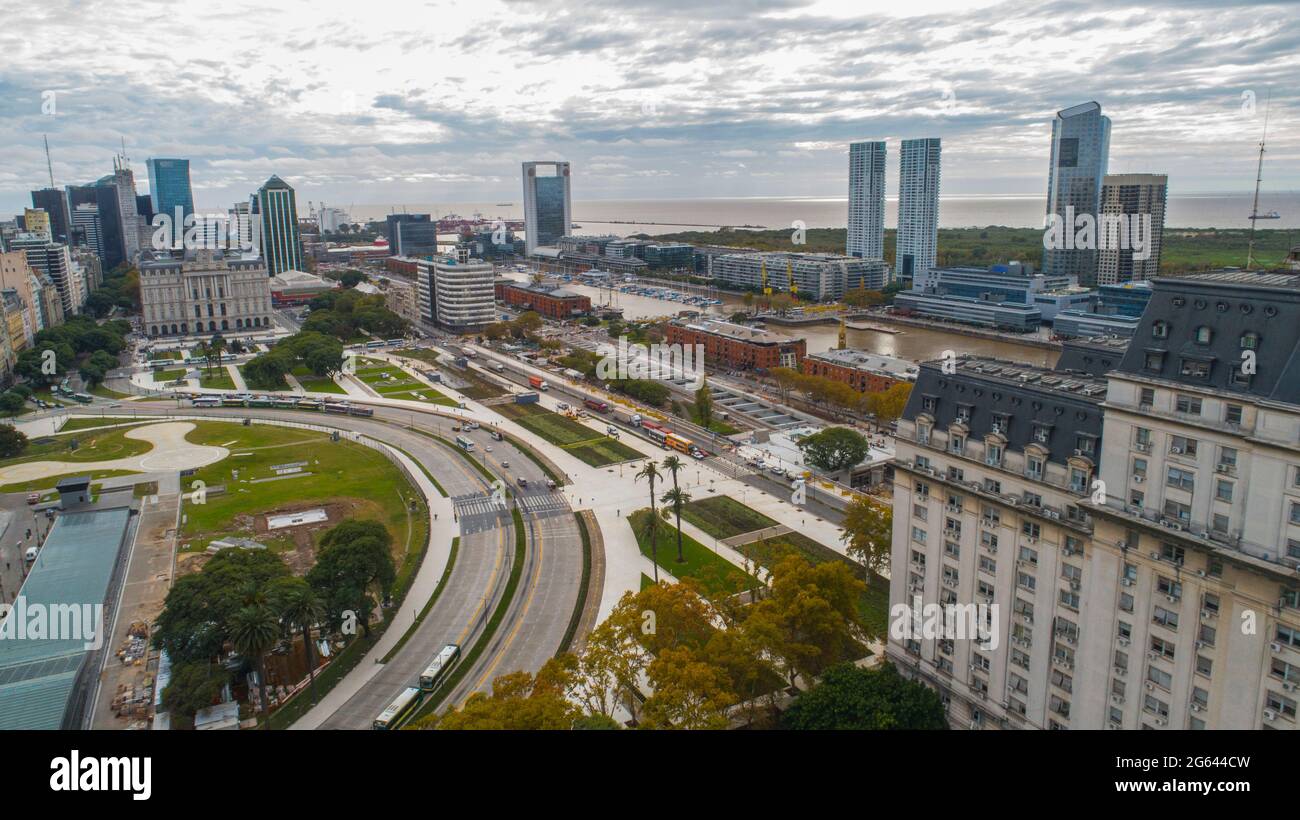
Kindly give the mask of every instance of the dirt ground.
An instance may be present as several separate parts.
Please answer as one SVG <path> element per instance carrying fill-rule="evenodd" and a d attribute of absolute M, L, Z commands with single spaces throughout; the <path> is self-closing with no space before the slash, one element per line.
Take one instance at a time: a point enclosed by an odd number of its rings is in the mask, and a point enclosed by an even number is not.
<path fill-rule="evenodd" d="M 295 576 L 304 576 L 316 562 L 315 542 L 323 532 L 356 515 L 365 502 L 357 500 L 343 500 L 332 502 L 306 502 L 286 505 L 252 516 L 237 516 L 231 523 L 229 533 L 261 541 L 266 539 L 289 540 L 294 547 L 277 552 Z M 268 518 L 312 509 L 323 509 L 327 515 L 325 521 L 274 530 L 268 530 Z M 178 557 L 177 576 L 199 571 L 213 556 L 201 551 L 181 553 Z"/>

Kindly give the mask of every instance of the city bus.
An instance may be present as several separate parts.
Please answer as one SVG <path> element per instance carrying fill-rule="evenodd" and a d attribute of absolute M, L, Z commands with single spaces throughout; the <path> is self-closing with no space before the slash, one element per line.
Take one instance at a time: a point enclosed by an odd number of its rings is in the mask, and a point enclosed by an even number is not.
<path fill-rule="evenodd" d="M 407 717 L 419 702 L 421 694 L 420 688 L 408 687 L 387 706 L 373 722 L 373 730 L 386 730 L 394 728 Z"/>
<path fill-rule="evenodd" d="M 475 445 L 473 441 L 467 437 L 463 436 L 457 436 L 456 441 L 457 445 L 467 452 L 473 452 Z"/>
<path fill-rule="evenodd" d="M 432 692 L 450 671 L 451 667 L 459 656 L 461 650 L 457 644 L 447 644 L 438 654 L 420 676 L 419 682 L 421 691 Z"/>
<path fill-rule="evenodd" d="M 695 449 L 692 441 L 673 433 L 668 433 L 665 438 L 665 445 L 669 448 L 685 453 L 690 454 L 693 449 Z"/>
<path fill-rule="evenodd" d="M 214 396 L 201 396 L 192 400 L 192 407 L 216 407 L 220 405 L 220 400 Z"/>
<path fill-rule="evenodd" d="M 224 397 L 221 401 L 221 405 L 224 407 L 241 407 L 245 406 L 245 400 L 238 397 Z"/>
<path fill-rule="evenodd" d="M 645 435 L 651 440 L 662 447 L 666 447 L 666 440 L 670 432 L 660 427 L 645 427 L 644 430 Z"/>
<path fill-rule="evenodd" d="M 256 397 L 248 401 L 248 406 L 251 408 L 269 408 L 273 406 L 273 402 L 271 398 L 266 396 Z"/>
<path fill-rule="evenodd" d="M 318 400 L 308 399 L 302 399 L 297 402 L 297 408 L 308 410 L 318 410 L 322 407 L 322 402 Z"/>
<path fill-rule="evenodd" d="M 348 408 L 349 415 L 356 416 L 370 417 L 373 416 L 374 412 L 371 408 L 353 405 Z"/>
<path fill-rule="evenodd" d="M 609 412 L 609 406 L 606 402 L 589 398 L 584 401 L 584 405 L 589 408 L 598 412 L 603 413 Z"/>
<path fill-rule="evenodd" d="M 291 398 L 272 398 L 272 407 L 283 409 L 288 408 L 293 408 L 297 406 L 296 400 Z"/>
<path fill-rule="evenodd" d="M 327 402 L 322 406 L 325 413 L 347 414 L 349 409 L 349 405 L 341 402 Z"/>
<path fill-rule="evenodd" d="M 74 393 L 72 397 L 76 402 L 84 404 L 92 403 L 93 399 L 91 395 L 84 393 Z"/>

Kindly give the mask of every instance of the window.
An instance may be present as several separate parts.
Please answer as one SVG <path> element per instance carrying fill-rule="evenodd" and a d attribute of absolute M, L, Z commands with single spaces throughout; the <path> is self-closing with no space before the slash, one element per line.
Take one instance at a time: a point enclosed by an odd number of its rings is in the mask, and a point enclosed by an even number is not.
<path fill-rule="evenodd" d="M 1003 451 L 1001 446 L 990 442 L 986 446 L 986 464 L 990 466 L 1001 466 L 1003 457 Z"/>
<path fill-rule="evenodd" d="M 1161 372 L 1163 365 L 1164 353 L 1156 351 L 1148 351 L 1145 356 L 1145 367 L 1148 371 L 1157 372 Z"/>
<path fill-rule="evenodd" d="M 1041 458 L 1030 456 L 1027 460 L 1026 474 L 1028 478 L 1035 480 L 1041 480 L 1043 476 L 1044 463 Z"/>
<path fill-rule="evenodd" d="M 1089 475 L 1088 471 L 1077 468 L 1071 468 L 1070 475 L 1070 487 L 1073 492 L 1082 494 L 1087 492 L 1089 483 L 1088 481 Z"/>
<path fill-rule="evenodd" d="M 1139 402 L 1140 407 L 1143 409 L 1150 409 L 1154 406 L 1155 391 L 1151 388 L 1141 388 Z"/>
<path fill-rule="evenodd" d="M 932 396 L 925 396 L 923 399 L 923 409 L 924 411 L 933 413 L 937 407 L 937 398 Z"/>
<path fill-rule="evenodd" d="M 1167 470 L 1166 486 L 1190 492 L 1194 492 L 1195 476 L 1194 472 L 1171 466 Z"/>
<path fill-rule="evenodd" d="M 1095 450 L 1095 437 L 1088 435 L 1081 435 L 1076 438 L 1076 448 L 1080 454 L 1087 455 L 1091 455 Z"/>
<path fill-rule="evenodd" d="M 1156 588 L 1159 593 L 1177 600 L 1181 598 L 1182 592 L 1182 583 L 1163 576 L 1158 576 Z"/>
<path fill-rule="evenodd" d="M 1189 396 L 1179 394 L 1176 399 L 1176 410 L 1179 412 L 1199 416 L 1202 412 L 1202 400 L 1198 397 Z"/>
<path fill-rule="evenodd" d="M 1218 471 L 1231 474 L 1236 472 L 1238 452 L 1235 448 L 1230 447 L 1219 447 Z"/>
<path fill-rule="evenodd" d="M 1172 675 L 1154 666 L 1148 666 L 1147 671 L 1147 680 L 1166 690 L 1170 689 L 1172 682 Z"/>
<path fill-rule="evenodd" d="M 1300 502 L 1291 501 L 1290 508 L 1289 519 L 1291 524 L 1300 524 Z"/>
<path fill-rule="evenodd" d="M 1170 453 L 1176 455 L 1185 455 L 1191 457 L 1197 456 L 1198 442 L 1196 439 L 1189 438 L 1182 436 L 1175 435 L 1170 437 Z"/>
<path fill-rule="evenodd" d="M 1168 337 L 1169 329 L 1168 323 L 1162 320 L 1158 320 L 1152 323 L 1152 337 L 1158 339 L 1164 339 Z"/>
<path fill-rule="evenodd" d="M 985 478 L 983 482 L 983 487 L 985 492 L 993 494 L 1000 495 L 1002 491 L 1001 482 L 990 478 Z"/>
<path fill-rule="evenodd" d="M 1037 539 L 1040 535 L 1041 528 L 1039 524 L 1033 522 L 1025 521 L 1022 524 L 1022 534 L 1030 538 Z"/>
<path fill-rule="evenodd" d="M 956 421 L 963 423 L 969 423 L 972 413 L 972 407 L 969 405 L 962 404 L 958 406 L 956 413 Z"/>
<path fill-rule="evenodd" d="M 1212 660 L 1203 656 L 1197 656 L 1196 661 L 1196 673 L 1205 677 L 1210 677 L 1212 673 L 1213 664 Z"/>
<path fill-rule="evenodd" d="M 1244 350 L 1254 350 L 1258 349 L 1259 341 L 1259 334 L 1252 331 L 1246 331 L 1240 338 L 1240 347 Z"/>
<path fill-rule="evenodd" d="M 1158 637 L 1152 636 L 1150 643 L 1150 650 L 1158 656 L 1166 659 L 1171 660 L 1175 657 L 1175 644 Z"/>
<path fill-rule="evenodd" d="M 1290 698 L 1281 695 L 1275 692 L 1268 691 L 1266 699 L 1266 708 L 1286 717 L 1294 719 L 1297 713 L 1297 702 Z"/>
<path fill-rule="evenodd" d="M 1042 496 L 1036 493 L 1025 491 L 1022 496 L 1024 503 L 1028 506 L 1039 509 L 1042 509 Z"/>
<path fill-rule="evenodd" d="M 1151 443 L 1151 430 L 1146 428 L 1136 427 L 1134 430 L 1134 444 L 1140 449 L 1145 448 L 1149 448 Z"/>
<path fill-rule="evenodd" d="M 1203 623 L 1199 628 L 1197 635 L 1200 642 L 1209 647 L 1214 647 L 1217 636 L 1217 629 Z"/>
<path fill-rule="evenodd" d="M 929 445 L 930 441 L 930 427 L 927 425 L 918 424 L 916 430 L 916 435 L 917 443 L 923 445 Z"/>
<path fill-rule="evenodd" d="M 1241 405 L 1233 404 L 1227 404 L 1225 408 L 1225 422 L 1230 425 L 1239 426 L 1242 424 L 1243 416 L 1243 409 Z"/>
<path fill-rule="evenodd" d="M 1033 435 L 1034 441 L 1045 444 L 1049 441 L 1051 430 L 1049 426 L 1043 425 L 1035 425 L 1034 428 Z"/>
<path fill-rule="evenodd" d="M 1208 345 L 1212 339 L 1212 329 L 1208 326 L 1199 326 L 1195 332 L 1195 340 L 1197 344 L 1204 345 Z"/>
<path fill-rule="evenodd" d="M 1178 626 L 1179 620 L 1178 614 L 1162 607 L 1155 606 L 1152 621 L 1154 623 L 1176 631 Z"/>
<path fill-rule="evenodd" d="M 1181 363 L 1180 370 L 1180 375 L 1185 377 L 1204 380 L 1208 378 L 1210 370 L 1210 366 L 1208 362 L 1188 358 L 1184 358 Z"/>
<path fill-rule="evenodd" d="M 918 527 L 912 527 L 912 540 L 917 543 L 922 545 L 926 545 L 927 534 L 926 530 Z"/>
<path fill-rule="evenodd" d="M 1233 496 L 1233 486 L 1232 482 L 1219 479 L 1216 483 L 1216 500 L 1231 503 Z"/>
<path fill-rule="evenodd" d="M 949 448 L 951 452 L 958 455 L 962 455 L 964 452 L 964 440 L 963 436 L 952 434 L 949 439 Z"/>
<path fill-rule="evenodd" d="M 1144 458 L 1134 458 L 1133 463 L 1132 472 L 1134 477 L 1140 477 L 1145 479 L 1147 473 L 1148 461 Z"/>

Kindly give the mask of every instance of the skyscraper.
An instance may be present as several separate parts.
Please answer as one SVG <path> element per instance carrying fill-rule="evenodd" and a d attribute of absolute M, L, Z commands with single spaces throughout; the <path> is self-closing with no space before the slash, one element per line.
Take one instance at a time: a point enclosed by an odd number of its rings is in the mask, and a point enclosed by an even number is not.
<path fill-rule="evenodd" d="M 184 218 L 193 214 L 194 209 L 188 159 L 177 159 L 151 158 L 146 162 L 150 183 L 150 197 L 154 214 L 166 214 L 175 220 L 175 209 L 179 207 L 182 211 L 182 224 Z"/>
<path fill-rule="evenodd" d="M 99 184 L 87 186 L 66 186 L 66 193 L 69 206 L 74 211 L 83 204 L 94 204 L 97 208 L 101 262 L 104 270 L 112 270 L 126 260 L 116 186 L 102 180 Z M 72 244 L 81 246 L 88 245 L 88 238 L 80 232 L 74 221 L 71 229 L 73 236 Z"/>
<path fill-rule="evenodd" d="M 75 233 L 80 236 L 83 244 L 100 259 L 102 266 L 104 258 L 104 248 L 101 233 L 101 225 L 98 205 L 94 203 L 84 203 L 77 206 L 72 213 L 72 223 Z"/>
<path fill-rule="evenodd" d="M 299 232 L 294 189 L 277 176 L 272 175 L 252 198 L 252 209 L 261 226 L 260 246 L 262 255 L 266 259 L 268 274 L 272 276 L 288 271 L 302 270 L 303 266 L 301 240 Z"/>
<path fill-rule="evenodd" d="M 386 217 L 386 229 L 390 253 L 396 256 L 421 257 L 437 253 L 437 224 L 429 214 L 404 214 L 391 214 Z"/>
<path fill-rule="evenodd" d="M 98 184 L 115 187 L 125 260 L 132 263 L 138 259 L 141 248 L 140 237 L 142 230 L 137 208 L 136 193 L 133 171 L 127 164 L 125 157 L 114 157 L 114 174 L 102 179 Z"/>
<path fill-rule="evenodd" d="M 936 266 L 941 142 L 939 138 L 921 138 L 902 141 L 900 156 L 900 176 L 896 246 L 895 275 L 917 279 L 925 276 Z"/>
<path fill-rule="evenodd" d="M 1103 181 L 1107 171 L 1110 130 L 1110 119 L 1102 115 L 1100 105 L 1093 101 L 1059 111 L 1053 121 L 1047 204 L 1047 218 L 1059 220 L 1065 234 L 1073 236 L 1075 232 L 1074 218 L 1086 215 L 1095 221 L 1099 213 Z M 1097 253 L 1095 242 L 1092 248 L 1077 248 L 1072 241 L 1044 249 L 1043 272 L 1050 275 L 1076 275 L 1081 285 L 1090 286 L 1096 283 Z"/>
<path fill-rule="evenodd" d="M 1159 273 L 1163 228 L 1167 197 L 1167 176 L 1160 174 L 1125 174 L 1104 176 L 1101 203 L 1101 219 L 1098 226 L 1098 263 L 1097 284 L 1101 285 L 1152 279 Z M 1115 236 L 1105 237 L 1103 231 L 1114 230 L 1121 242 L 1114 242 Z M 1115 225 L 1115 229 L 1108 229 L 1107 225 Z M 1138 242 L 1143 244 L 1142 248 L 1135 247 Z"/>
<path fill-rule="evenodd" d="M 33 207 L 44 211 L 48 214 L 52 236 L 56 242 L 70 243 L 70 229 L 69 210 L 64 192 L 56 187 L 31 191 Z"/>
<path fill-rule="evenodd" d="M 881 141 L 851 143 L 849 163 L 849 195 L 846 255 L 862 258 L 883 259 L 886 142 Z"/>
<path fill-rule="evenodd" d="M 553 248 L 561 237 L 569 234 L 571 223 L 570 163 L 566 162 L 526 162 L 522 165 L 525 218 L 525 253 L 530 255 L 539 247 Z"/>

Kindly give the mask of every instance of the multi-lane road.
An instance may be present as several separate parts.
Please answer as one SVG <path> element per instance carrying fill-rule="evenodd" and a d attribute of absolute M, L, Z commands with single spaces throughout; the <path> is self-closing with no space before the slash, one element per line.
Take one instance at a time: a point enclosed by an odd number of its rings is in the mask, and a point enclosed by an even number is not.
<path fill-rule="evenodd" d="M 549 491 L 545 472 L 509 440 L 495 441 L 488 425 L 471 432 L 450 430 L 456 420 L 426 412 L 374 405 L 374 417 L 324 416 L 318 413 L 235 408 L 181 409 L 161 404 L 131 403 L 132 416 L 200 416 L 239 419 L 250 417 L 311 423 L 353 431 L 402 449 L 430 472 L 452 500 L 461 537 L 455 563 L 433 607 L 398 652 L 349 699 L 322 723 L 323 728 L 369 728 L 376 715 L 405 688 L 416 684 L 421 671 L 445 644 L 456 643 L 462 646 L 462 662 L 481 639 L 485 646 L 438 709 L 459 705 L 474 692 L 489 692 L 494 678 L 513 671 L 535 672 L 559 649 L 577 603 L 582 579 L 582 547 L 577 522 L 562 493 Z M 485 632 L 506 593 L 516 551 L 514 526 L 508 504 L 517 505 L 524 523 L 523 570 L 501 620 L 485 639 Z M 451 447 L 427 435 L 432 433 L 448 440 L 462 435 L 474 441 L 474 455 L 509 491 L 505 503 L 486 477 Z M 411 624 L 405 613 L 420 611 L 427 601 L 406 601 L 392 629 L 405 629 Z M 96 415 L 99 408 L 69 409 L 70 414 Z"/>

